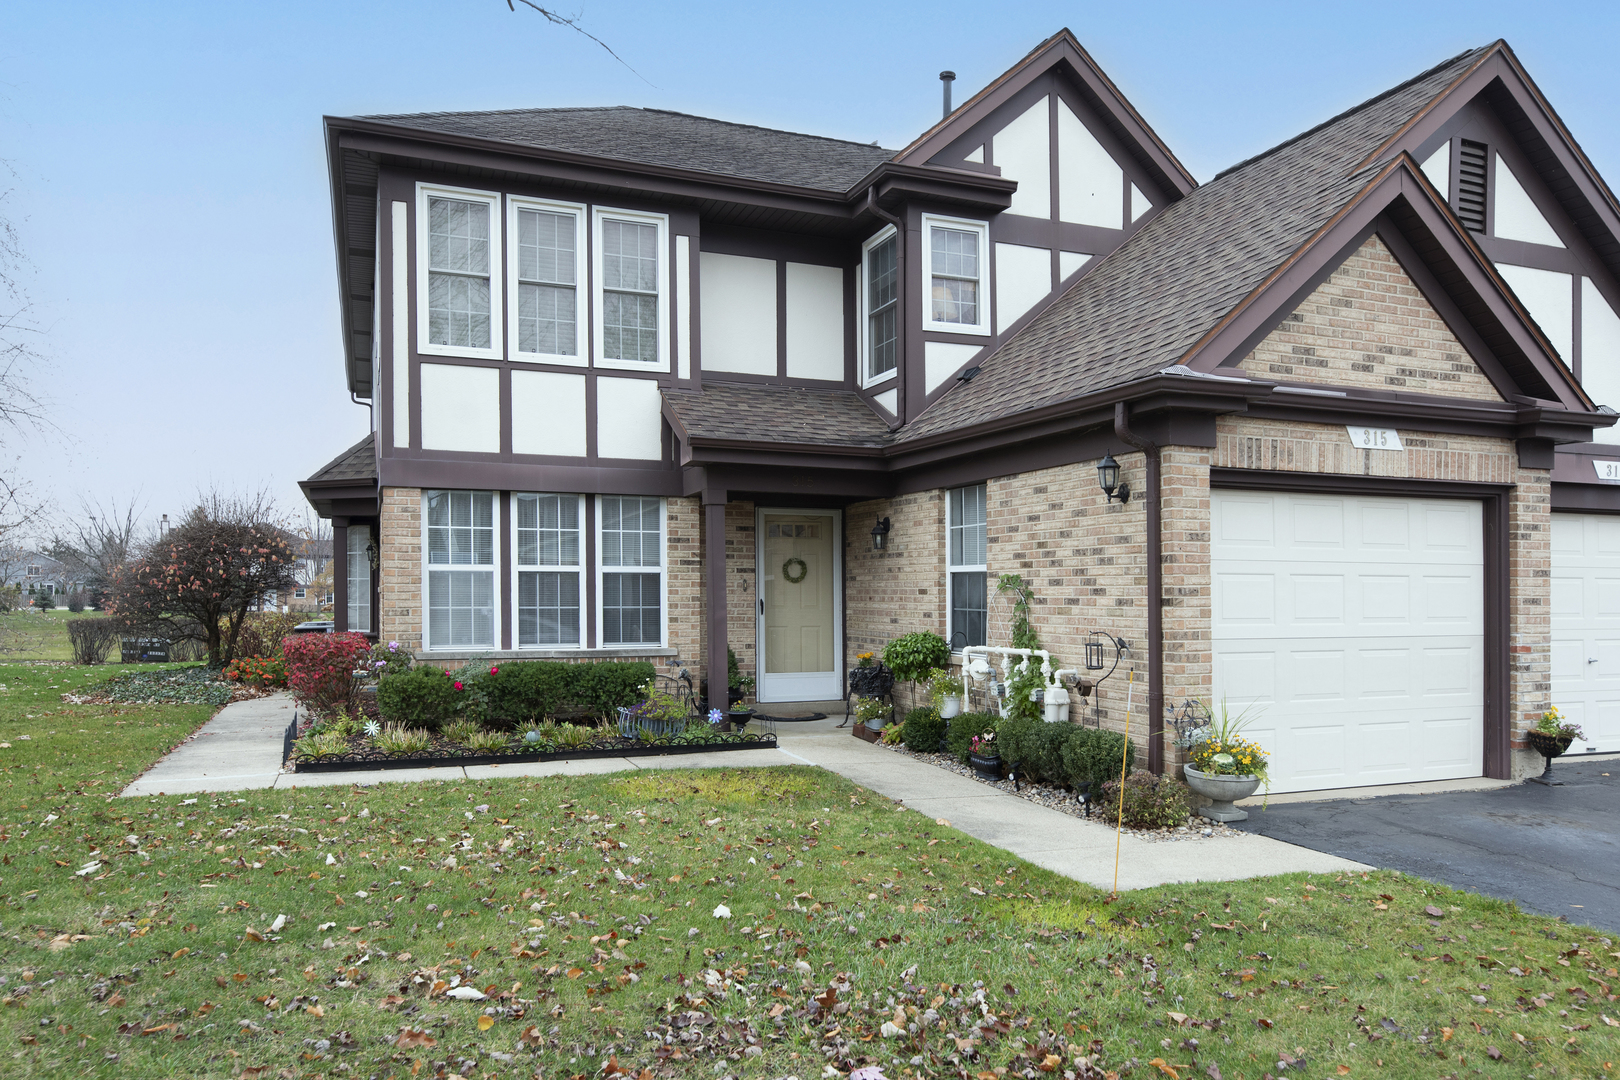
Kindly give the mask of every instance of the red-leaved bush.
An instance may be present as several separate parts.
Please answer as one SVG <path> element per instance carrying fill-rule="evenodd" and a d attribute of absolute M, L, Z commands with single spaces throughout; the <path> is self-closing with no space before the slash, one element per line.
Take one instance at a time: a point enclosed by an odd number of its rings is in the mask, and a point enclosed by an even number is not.
<path fill-rule="evenodd" d="M 288 685 L 300 702 L 319 716 L 328 716 L 349 711 L 355 703 L 357 689 L 353 674 L 355 669 L 364 665 L 371 647 L 367 637 L 358 633 L 288 635 L 282 642 Z"/>

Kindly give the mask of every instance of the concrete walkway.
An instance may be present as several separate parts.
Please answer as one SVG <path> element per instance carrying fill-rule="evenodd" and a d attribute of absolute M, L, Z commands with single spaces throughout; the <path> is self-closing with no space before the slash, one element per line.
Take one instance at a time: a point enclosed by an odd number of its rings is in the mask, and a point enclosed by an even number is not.
<path fill-rule="evenodd" d="M 447 780 L 584 775 L 646 769 L 729 768 L 806 764 L 824 768 L 917 811 L 1050 870 L 1102 888 L 1112 886 L 1116 836 L 1112 828 L 1045 808 L 971 779 L 853 738 L 848 728 L 837 728 L 843 716 L 825 704 L 774 707 L 780 713 L 827 711 L 829 720 L 777 725 L 779 749 L 628 758 L 302 774 L 281 771 L 282 737 L 293 710 L 289 696 L 277 696 L 229 705 L 195 735 L 124 790 L 125 796 Z M 1369 869 L 1364 864 L 1256 834 L 1153 842 L 1126 832 L 1119 843 L 1119 888 L 1131 889 L 1198 880 L 1233 880 L 1299 871 L 1318 872 Z"/>

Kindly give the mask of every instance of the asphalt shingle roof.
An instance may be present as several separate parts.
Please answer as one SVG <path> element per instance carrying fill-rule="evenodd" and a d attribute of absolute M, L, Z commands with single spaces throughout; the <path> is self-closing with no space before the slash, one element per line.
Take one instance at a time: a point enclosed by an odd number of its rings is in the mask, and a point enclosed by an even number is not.
<path fill-rule="evenodd" d="M 700 393 L 665 389 L 663 397 L 691 437 L 755 442 L 880 447 L 890 442 L 889 426 L 856 392 L 760 384 L 706 383 Z"/>
<path fill-rule="evenodd" d="M 305 483 L 324 483 L 348 481 L 357 482 L 375 482 L 378 474 L 372 433 L 368 433 L 365 437 L 330 462 L 310 477 Z"/>
<path fill-rule="evenodd" d="M 361 119 L 622 161 L 670 167 L 842 193 L 896 152 L 878 146 L 734 123 L 661 110 L 621 106 L 603 107 L 375 115 Z"/>
<path fill-rule="evenodd" d="M 974 381 L 958 384 L 895 437 L 897 444 L 1053 405 L 1155 373 L 1170 366 L 1340 209 L 1369 180 L 1371 170 L 1352 170 L 1488 49 L 1467 52 L 1225 173 L 1168 207 L 986 360 Z"/>

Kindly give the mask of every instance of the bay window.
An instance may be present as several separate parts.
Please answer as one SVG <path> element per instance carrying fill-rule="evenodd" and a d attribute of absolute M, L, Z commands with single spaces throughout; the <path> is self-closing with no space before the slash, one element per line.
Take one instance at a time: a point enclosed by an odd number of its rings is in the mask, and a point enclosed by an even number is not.
<path fill-rule="evenodd" d="M 601 366 L 647 370 L 668 370 L 668 268 L 665 256 L 667 225 L 666 216 L 614 210 L 595 210 L 596 359 Z"/>
<path fill-rule="evenodd" d="M 418 197 L 418 352 L 490 359 L 501 359 L 500 234 L 497 212 L 499 197 L 492 193 L 418 185 Z"/>
<path fill-rule="evenodd" d="M 425 511 L 427 602 L 427 649 L 495 647 L 496 641 L 494 496 L 492 492 L 435 490 L 424 494 Z"/>
<path fill-rule="evenodd" d="M 923 285 L 929 298 L 923 328 L 932 331 L 982 335 L 990 334 L 988 274 L 988 228 L 986 223 L 924 214 L 923 219 L 927 263 Z"/>
<path fill-rule="evenodd" d="M 585 245 L 584 241 L 584 206 L 509 196 L 507 225 L 510 242 L 510 305 L 514 313 L 514 359 L 567 364 L 583 363 L 580 346 L 584 328 Z"/>
<path fill-rule="evenodd" d="M 987 644 L 987 610 L 986 486 L 982 484 L 949 490 L 948 495 L 948 519 L 949 639 L 952 651 L 958 651 L 965 646 Z"/>
<path fill-rule="evenodd" d="M 898 237 L 891 226 L 866 243 L 863 249 L 862 299 L 863 315 L 863 383 L 869 385 L 891 377 L 897 367 L 898 351 Z"/>
<path fill-rule="evenodd" d="M 539 494 L 514 495 L 516 540 L 514 550 L 517 622 L 516 647 L 568 647 L 581 645 L 582 498 L 577 495 Z"/>
<path fill-rule="evenodd" d="M 599 500 L 600 632 L 601 645 L 607 648 L 629 645 L 661 645 L 663 637 L 664 551 L 664 507 L 661 499 L 635 496 L 601 496 Z"/>

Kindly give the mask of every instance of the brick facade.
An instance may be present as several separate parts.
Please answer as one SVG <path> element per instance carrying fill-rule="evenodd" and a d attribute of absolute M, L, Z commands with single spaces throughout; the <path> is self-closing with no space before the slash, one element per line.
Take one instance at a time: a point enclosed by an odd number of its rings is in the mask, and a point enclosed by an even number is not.
<path fill-rule="evenodd" d="M 1381 390 L 1399 389 L 1409 392 L 1494 401 L 1503 398 L 1474 363 L 1464 347 L 1376 234 L 1348 258 L 1240 364 L 1245 371 L 1264 378 Z"/>
<path fill-rule="evenodd" d="M 379 530 L 380 566 L 378 626 L 382 642 L 396 641 L 414 654 L 422 650 L 425 614 L 422 572 L 423 550 L 422 523 L 422 490 L 415 488 L 386 487 L 382 489 Z"/>
<path fill-rule="evenodd" d="M 881 657 L 884 645 L 899 635 L 928 629 L 945 637 L 947 618 L 945 587 L 946 529 L 944 492 L 937 490 L 851 504 L 844 513 L 845 666 L 854 666 L 860 653 L 871 652 Z M 919 705 L 921 695 L 907 683 L 896 687 L 897 705 L 903 710 Z M 892 525 L 882 552 L 874 550 L 870 532 L 878 520 L 887 517 Z"/>

